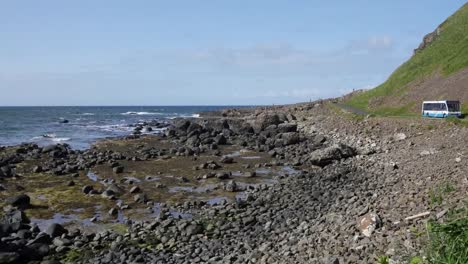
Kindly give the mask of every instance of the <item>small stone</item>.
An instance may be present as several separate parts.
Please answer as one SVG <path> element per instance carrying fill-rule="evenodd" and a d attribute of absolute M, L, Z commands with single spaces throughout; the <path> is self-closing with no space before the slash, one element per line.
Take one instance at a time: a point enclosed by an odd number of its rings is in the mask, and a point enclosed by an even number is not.
<path fill-rule="evenodd" d="M 455 158 L 455 162 L 459 163 L 460 161 L 461 163 L 461 159 L 462 158 L 459 157 Z"/>
<path fill-rule="evenodd" d="M 137 193 L 141 191 L 140 187 L 136 186 L 135 186 L 130 189 L 130 193 L 135 194 L 133 193 Z"/>
<path fill-rule="evenodd" d="M 254 177 L 256 176 L 256 172 L 246 172 L 245 174 L 244 172 L 244 176 L 249 178 Z"/>
<path fill-rule="evenodd" d="M 114 216 L 118 215 L 118 209 L 114 208 L 111 208 L 108 213 L 110 214 L 108 215 Z"/>
<path fill-rule="evenodd" d="M 117 174 L 122 173 L 123 173 L 124 169 L 124 167 L 122 166 L 118 166 L 113 168 L 113 172 Z"/>
<path fill-rule="evenodd" d="M 359 219 L 358 223 L 358 227 L 362 234 L 367 237 L 370 237 L 375 230 L 381 226 L 381 220 L 379 216 L 375 213 L 368 213 Z"/>
<path fill-rule="evenodd" d="M 35 173 L 39 173 L 43 171 L 42 167 L 40 166 L 36 166 L 33 168 L 33 172 Z"/>
<path fill-rule="evenodd" d="M 406 134 L 402 133 L 398 133 L 394 135 L 395 140 L 400 141 L 402 141 L 406 139 L 407 138 Z"/>
<path fill-rule="evenodd" d="M 82 190 L 83 193 L 88 194 L 93 190 L 93 187 L 88 185 L 87 185 L 83 187 Z"/>

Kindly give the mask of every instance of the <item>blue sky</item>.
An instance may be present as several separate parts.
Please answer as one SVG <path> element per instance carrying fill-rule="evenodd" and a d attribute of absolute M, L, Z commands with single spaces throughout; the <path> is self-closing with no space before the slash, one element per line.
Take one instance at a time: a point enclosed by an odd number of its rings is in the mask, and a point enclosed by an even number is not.
<path fill-rule="evenodd" d="M 7 1 L 0 0 L 0 105 L 231 105 L 292 103 L 342 95 L 354 89 L 371 88 L 384 81 L 395 68 L 411 56 L 423 37 L 465 3 L 458 0 L 379 1 L 363 0 L 345 1 L 274 1 L 219 1 L 125 1 L 113 0 L 103 1 L 23 0 Z"/>

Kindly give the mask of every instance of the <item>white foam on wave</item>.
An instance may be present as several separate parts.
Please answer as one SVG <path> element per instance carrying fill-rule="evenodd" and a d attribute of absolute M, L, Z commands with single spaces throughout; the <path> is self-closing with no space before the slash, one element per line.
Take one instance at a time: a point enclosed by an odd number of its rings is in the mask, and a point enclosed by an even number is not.
<path fill-rule="evenodd" d="M 96 114 L 94 113 L 83 113 L 80 115 L 87 116 L 92 116 Z"/>
<path fill-rule="evenodd" d="M 169 117 L 167 118 L 172 120 L 174 119 L 179 118 L 200 118 L 200 114 L 193 114 L 189 115 L 185 114 L 176 114 L 175 116 Z"/>
<path fill-rule="evenodd" d="M 121 113 L 121 115 L 163 115 L 163 113 L 155 112 L 124 112 L 126 113 Z"/>
<path fill-rule="evenodd" d="M 45 134 L 41 136 L 37 136 L 32 138 L 31 140 L 33 141 L 37 141 L 48 140 L 55 142 L 60 142 L 67 141 L 71 140 L 71 138 L 63 137 L 57 137 L 56 134 L 50 133 L 49 134 Z"/>
<path fill-rule="evenodd" d="M 128 126 L 127 124 L 115 124 L 111 125 L 88 125 L 87 128 L 93 130 L 98 130 L 110 132 L 117 132 L 115 131 L 124 132 L 129 132 L 133 130 L 133 128 Z"/>
<path fill-rule="evenodd" d="M 71 138 L 67 138 L 63 137 L 65 138 L 51 138 L 52 141 L 56 142 L 60 142 L 67 141 L 71 140 Z"/>

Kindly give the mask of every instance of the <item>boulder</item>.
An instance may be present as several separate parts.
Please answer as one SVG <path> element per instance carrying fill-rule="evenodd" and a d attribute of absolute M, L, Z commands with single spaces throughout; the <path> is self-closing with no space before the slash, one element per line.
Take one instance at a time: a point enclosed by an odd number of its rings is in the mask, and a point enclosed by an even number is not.
<path fill-rule="evenodd" d="M 251 178 L 256 176 L 256 172 L 245 172 L 244 175 L 244 177 Z"/>
<path fill-rule="evenodd" d="M 221 134 L 222 135 L 218 135 L 215 137 L 215 141 L 214 142 L 218 145 L 225 145 L 227 144 L 227 140 L 225 136 Z"/>
<path fill-rule="evenodd" d="M 68 232 L 62 225 L 55 223 L 53 223 L 47 228 L 45 233 L 49 235 L 49 236 L 53 238 L 61 236 L 64 234 L 67 234 Z"/>
<path fill-rule="evenodd" d="M 88 185 L 87 185 L 83 187 L 82 190 L 83 193 L 88 194 L 92 191 L 93 191 L 93 187 Z"/>
<path fill-rule="evenodd" d="M 296 132 L 297 132 L 297 126 L 296 124 L 282 123 L 277 126 L 277 129 L 278 133 Z"/>
<path fill-rule="evenodd" d="M 197 224 L 193 223 L 195 224 L 191 224 L 186 227 L 185 231 L 188 236 L 191 236 L 199 234 L 203 232 L 203 227 L 201 225 Z"/>
<path fill-rule="evenodd" d="M 11 167 L 7 165 L 8 166 L 2 166 L 0 169 L 0 177 L 14 177 L 16 175 L 15 171 Z"/>
<path fill-rule="evenodd" d="M 231 173 L 224 172 L 220 172 L 215 174 L 216 178 L 223 180 L 225 179 L 229 179 L 231 175 L 229 174 Z"/>
<path fill-rule="evenodd" d="M 122 166 L 118 166 L 113 168 L 113 172 L 117 174 L 122 173 L 123 173 L 124 169 L 124 167 Z"/>
<path fill-rule="evenodd" d="M 281 134 L 281 138 L 283 142 L 282 142 L 284 146 L 287 146 L 296 144 L 300 142 L 300 140 L 299 133 L 295 132 L 289 132 Z"/>
<path fill-rule="evenodd" d="M 6 199 L 7 204 L 9 204 L 15 207 L 22 208 L 26 208 L 30 206 L 30 198 L 29 196 L 25 194 L 21 194 L 21 195 L 14 196 Z"/>
<path fill-rule="evenodd" d="M 254 126 L 253 126 L 256 132 L 259 132 L 272 125 L 277 125 L 281 123 L 280 118 L 277 113 L 265 112 L 263 112 L 257 116 L 254 122 Z"/>
<path fill-rule="evenodd" d="M 146 194 L 142 193 L 140 194 L 138 194 L 134 196 L 134 201 L 140 203 L 146 203 L 148 200 Z"/>
<path fill-rule="evenodd" d="M 43 171 L 43 170 L 41 166 L 34 166 L 32 171 L 35 173 L 39 173 Z"/>
<path fill-rule="evenodd" d="M 234 159 L 232 157 L 228 156 L 223 156 L 220 161 L 222 163 L 226 164 L 230 164 L 234 163 Z"/>
<path fill-rule="evenodd" d="M 118 215 L 118 209 L 114 207 L 115 208 L 111 208 L 108 213 L 110 214 L 108 215 L 114 216 Z"/>
<path fill-rule="evenodd" d="M 224 187 L 225 190 L 231 192 L 235 192 L 239 190 L 239 189 L 236 182 L 232 180 L 231 180 L 225 184 Z"/>
<path fill-rule="evenodd" d="M 192 123 L 188 120 L 184 119 L 177 119 L 179 120 L 175 120 L 174 123 L 175 128 L 177 129 L 185 132 L 190 125 Z"/>
<path fill-rule="evenodd" d="M 322 167 L 331 164 L 333 161 L 351 157 L 356 155 L 356 151 L 352 147 L 342 144 L 336 144 L 329 147 L 323 149 L 317 150 L 311 153 L 308 158 L 309 163 Z"/>
<path fill-rule="evenodd" d="M 6 211 L 4 216 L 0 222 L 0 223 L 7 224 L 11 224 L 18 223 L 23 224 L 27 224 L 31 221 L 27 218 L 26 214 L 23 211 L 15 209 L 11 209 L 13 210 Z"/>
<path fill-rule="evenodd" d="M 101 197 L 110 199 L 115 197 L 115 192 L 114 192 L 111 190 L 106 190 L 101 193 Z"/>
<path fill-rule="evenodd" d="M 19 261 L 20 256 L 17 252 L 0 252 L 0 263 L 17 263 L 18 259 Z"/>
<path fill-rule="evenodd" d="M 136 186 L 135 186 L 130 189 L 130 193 L 134 194 L 135 193 L 139 193 L 141 191 L 140 187 Z"/>

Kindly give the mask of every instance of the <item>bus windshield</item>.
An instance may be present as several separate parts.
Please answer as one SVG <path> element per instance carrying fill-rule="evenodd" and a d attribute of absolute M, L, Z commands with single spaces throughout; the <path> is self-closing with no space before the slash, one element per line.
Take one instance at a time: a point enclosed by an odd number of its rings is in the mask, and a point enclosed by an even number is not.
<path fill-rule="evenodd" d="M 448 110 L 451 112 L 458 112 L 460 111 L 460 107 L 459 103 L 455 102 L 449 102 L 447 103 L 448 107 Z"/>

